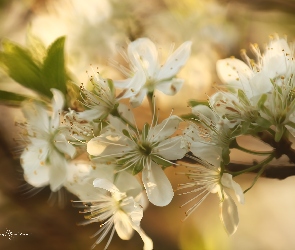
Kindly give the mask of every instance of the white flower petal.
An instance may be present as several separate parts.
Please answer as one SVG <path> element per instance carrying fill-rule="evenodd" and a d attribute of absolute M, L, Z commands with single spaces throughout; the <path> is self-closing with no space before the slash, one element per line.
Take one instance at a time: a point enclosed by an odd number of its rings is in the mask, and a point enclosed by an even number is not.
<path fill-rule="evenodd" d="M 59 128 L 60 118 L 59 112 L 63 109 L 64 105 L 64 97 L 61 91 L 60 91 L 56 89 L 52 88 L 51 91 L 53 93 L 52 104 L 53 111 L 51 121 L 51 127 L 55 129 Z"/>
<path fill-rule="evenodd" d="M 72 158 L 73 158 L 76 152 L 76 151 L 75 147 L 68 142 L 64 134 L 60 133 L 56 135 L 54 139 L 56 142 L 55 141 L 55 146 L 59 151 L 68 155 Z"/>
<path fill-rule="evenodd" d="M 133 230 L 129 216 L 124 212 L 120 210 L 118 210 L 114 215 L 113 220 L 114 218 L 114 226 L 119 237 L 124 240 L 129 240 L 133 234 Z"/>
<path fill-rule="evenodd" d="M 153 248 L 153 242 L 145 233 L 141 228 L 134 228 L 139 234 L 142 239 L 144 243 L 144 245 L 143 250 L 152 250 Z"/>
<path fill-rule="evenodd" d="M 192 42 L 190 41 L 186 41 L 188 42 L 185 42 L 168 58 L 166 62 L 161 68 L 157 77 L 157 78 L 161 80 L 164 79 L 168 79 L 174 76 L 178 73 L 180 69 L 187 61 L 190 55 Z"/>
<path fill-rule="evenodd" d="M 262 72 L 258 72 L 260 73 L 255 74 L 249 83 L 251 91 L 253 92 L 247 94 L 250 99 L 252 97 L 259 96 L 272 90 L 273 88 L 273 86 L 271 82 L 269 77 L 268 77 Z"/>
<path fill-rule="evenodd" d="M 50 124 L 48 115 L 46 110 L 45 107 L 38 103 L 30 102 L 24 102 L 23 106 L 22 107 L 22 111 L 29 124 L 34 126 L 34 131 L 39 131 L 42 133 L 47 132 L 48 134 L 50 127 L 49 129 Z M 30 131 L 30 126 L 29 129 Z"/>
<path fill-rule="evenodd" d="M 244 198 L 244 194 L 242 189 L 239 184 L 235 182 L 232 178 L 232 175 L 227 173 L 224 173 L 222 176 L 221 182 L 223 186 L 230 188 L 234 190 L 238 200 L 241 204 L 244 204 L 245 200 Z"/>
<path fill-rule="evenodd" d="M 161 167 L 154 163 L 151 163 L 150 169 L 147 167 L 144 168 L 142 174 L 142 178 L 146 191 L 148 198 L 150 202 L 157 206 L 164 206 L 168 205 L 171 201 L 174 195 L 172 187 L 170 182 Z"/>
<path fill-rule="evenodd" d="M 82 112 L 78 112 L 77 115 L 78 118 L 81 119 L 88 121 L 92 121 L 99 118 L 105 114 L 106 110 L 105 108 L 101 106 L 102 107 L 96 106 L 94 109 L 86 110 Z"/>
<path fill-rule="evenodd" d="M 66 180 L 67 175 L 66 168 L 67 163 L 64 157 L 59 154 L 61 153 L 59 153 L 54 150 L 53 150 L 49 156 L 50 168 L 49 176 L 50 178 L 49 182 L 51 190 L 54 192 L 61 188 L 61 187 L 64 183 Z"/>
<path fill-rule="evenodd" d="M 95 187 L 104 189 L 112 193 L 121 193 L 117 187 L 110 181 L 106 179 L 96 178 L 93 182 L 93 186 Z"/>
<path fill-rule="evenodd" d="M 109 135 L 105 137 L 104 135 L 99 136 L 92 139 L 87 143 L 87 151 L 90 155 L 104 157 L 118 157 L 123 155 L 130 150 L 129 143 L 130 145 L 129 139 L 126 137 L 121 137 L 120 135 L 112 134 L 114 135 Z"/>
<path fill-rule="evenodd" d="M 141 90 L 135 95 L 131 97 L 130 98 L 130 102 L 131 104 L 134 108 L 139 106 L 139 104 L 140 106 L 142 102 L 147 93 L 147 89 L 143 89 Z"/>
<path fill-rule="evenodd" d="M 118 189 L 122 192 L 126 192 L 128 196 L 133 196 L 134 198 L 139 194 L 141 193 L 142 189 L 142 187 L 137 178 L 131 174 L 128 173 L 128 172 L 122 171 L 124 172 L 119 172 L 116 178 L 115 183 Z"/>
<path fill-rule="evenodd" d="M 26 149 L 25 149 L 20 158 L 21 160 L 21 164 L 24 170 L 24 177 L 27 182 L 31 185 L 35 187 L 41 187 L 47 185 L 49 182 L 49 167 L 44 163 L 46 162 L 41 162 L 39 158 L 38 157 L 37 148 L 31 147 L 30 146 Z"/>
<path fill-rule="evenodd" d="M 160 142 L 164 140 L 175 133 L 178 128 L 179 124 L 182 120 L 181 118 L 175 115 L 173 115 L 168 118 L 164 120 L 159 124 L 152 128 L 150 130 L 148 134 L 148 140 L 152 142 L 156 142 L 154 141 Z"/>
<path fill-rule="evenodd" d="M 218 76 L 222 82 L 234 88 L 243 90 L 246 94 L 250 92 L 251 94 L 251 90 L 249 85 L 249 81 L 252 77 L 254 73 L 253 72 L 243 61 L 233 58 L 228 58 L 226 59 L 218 60 L 216 66 Z"/>
<path fill-rule="evenodd" d="M 220 218 L 223 223 L 228 234 L 231 235 L 235 233 L 237 229 L 239 223 L 239 219 L 237 207 L 235 203 L 231 197 L 225 192 L 223 193 L 224 197 L 224 200 L 220 203 L 220 207 L 221 211 L 220 214 Z"/>
<path fill-rule="evenodd" d="M 149 76 L 153 76 L 153 75 L 157 68 L 158 56 L 158 52 L 155 45 L 150 39 L 146 38 L 140 38 L 128 44 L 128 54 L 129 58 L 133 65 L 140 67 L 140 66 L 144 68 L 147 72 Z"/>
<path fill-rule="evenodd" d="M 204 105 L 198 105 L 193 107 L 192 108 L 192 113 L 197 116 L 202 116 L 201 119 L 204 117 L 207 118 L 209 118 L 212 122 L 217 123 L 219 119 L 216 115 L 208 106 Z"/>
<path fill-rule="evenodd" d="M 161 82 L 156 85 L 156 89 L 157 89 L 167 95 L 175 95 L 181 88 L 184 82 L 184 80 L 182 79 L 174 78 L 171 80 Z"/>
<path fill-rule="evenodd" d="M 144 72 L 140 67 L 134 74 L 131 78 L 128 79 L 128 81 L 121 82 L 121 86 L 119 86 L 119 82 L 115 84 L 120 88 L 124 88 L 124 89 L 117 97 L 118 100 L 125 98 L 129 98 L 134 96 L 138 94 L 139 92 L 143 87 L 146 81 L 146 76 Z"/>
<path fill-rule="evenodd" d="M 206 161 L 214 166 L 218 166 L 219 167 L 221 159 L 222 148 L 219 147 L 211 144 L 207 144 L 206 142 L 200 142 L 196 141 L 191 143 L 190 150 L 195 156 Z"/>
<path fill-rule="evenodd" d="M 170 138 L 163 141 L 159 143 L 159 144 L 156 148 L 155 146 L 154 152 L 159 155 L 166 159 L 171 160 L 175 160 L 183 158 L 187 151 L 185 148 L 181 148 L 183 138 L 181 137 L 183 136 L 175 136 L 177 137 Z"/>

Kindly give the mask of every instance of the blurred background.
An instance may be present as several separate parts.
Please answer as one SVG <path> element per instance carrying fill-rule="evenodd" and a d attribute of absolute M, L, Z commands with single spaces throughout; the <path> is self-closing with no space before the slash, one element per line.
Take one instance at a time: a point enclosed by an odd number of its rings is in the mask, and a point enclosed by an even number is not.
<path fill-rule="evenodd" d="M 67 63 L 72 79 L 78 84 L 88 80 L 87 71 L 97 67 L 103 76 L 121 80 L 123 76 L 109 61 L 126 64 L 119 51 L 126 48 L 129 42 L 141 37 L 148 37 L 153 40 L 165 58 L 174 43 L 176 47 L 187 40 L 193 41 L 192 54 L 186 66 L 181 71 L 178 77 L 186 79 L 182 90 L 175 96 L 169 97 L 156 93 L 162 119 L 175 107 L 175 114 L 188 113 L 187 99 L 204 99 L 214 92 L 213 83 L 220 83 L 216 75 L 215 66 L 217 60 L 231 56 L 239 57 L 240 49 L 247 49 L 249 57 L 249 43 L 258 43 L 262 51 L 270 35 L 277 33 L 281 36 L 287 36 L 289 41 L 293 41 L 295 32 L 295 0 L 289 0 L 181 0 L 152 0 L 146 1 L 124 0 L 62 0 L 0 0 L 0 40 L 8 39 L 24 46 L 28 45 L 27 33 L 33 34 L 41 39 L 46 46 L 52 43 L 57 37 L 65 35 Z M 169 206 L 162 208 L 150 205 L 143 215 L 142 227 L 153 240 L 156 250 L 228 250 L 286 250 L 295 249 L 295 212 L 295 176 L 281 181 L 272 179 L 260 179 L 251 191 L 246 194 L 246 205 L 238 205 L 240 217 L 240 224 L 236 233 L 230 237 L 225 232 L 219 219 L 219 201 L 217 196 L 213 194 L 185 222 L 181 222 L 187 208 L 179 208 L 189 197 L 175 195 L 175 199 Z M 47 201 L 51 191 L 47 187 L 34 196 L 28 197 L 39 189 L 26 194 L 26 188 L 17 156 L 17 146 L 13 140 L 17 131 L 14 126 L 14 122 L 20 114 L 18 109 L 0 105 L 0 250 L 34 249 L 55 250 L 66 249 L 89 249 L 95 240 L 88 238 L 98 230 L 99 225 L 94 224 L 84 227 L 75 225 L 84 220 L 82 215 L 70 204 L 70 200 L 78 199 L 67 193 L 65 207 L 50 206 Z M 131 241 L 122 241 L 115 235 L 109 250 L 126 249 L 142 249 L 142 242 L 139 236 L 135 233 Z M 11 90 L 24 91 L 4 74 L 0 70 L 0 86 L 2 90 Z M 174 187 L 187 181 L 174 174 L 181 169 L 169 168 L 166 172 Z M 232 152 L 233 160 L 243 162 L 251 162 L 259 159 L 248 155 Z M 237 181 L 245 189 L 250 186 L 255 175 L 249 175 L 238 177 Z M 139 110 L 147 108 L 147 102 L 141 107 L 135 110 L 139 125 L 151 120 Z M 260 149 L 266 146 L 248 137 L 240 140 L 245 145 L 253 145 Z M 106 239 L 94 249 L 104 249 Z M 8 230 L 18 235 L 9 238 L 7 234 Z M 275 165 L 285 164 L 286 159 L 280 159 Z"/>

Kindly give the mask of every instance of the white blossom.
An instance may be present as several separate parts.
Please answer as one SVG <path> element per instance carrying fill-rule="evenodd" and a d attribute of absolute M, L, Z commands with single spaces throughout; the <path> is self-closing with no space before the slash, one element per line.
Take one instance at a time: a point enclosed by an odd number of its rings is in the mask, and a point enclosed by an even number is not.
<path fill-rule="evenodd" d="M 242 204 L 244 203 L 244 195 L 242 190 L 239 184 L 232 180 L 232 175 L 225 173 L 221 172 L 220 162 L 216 165 L 212 164 L 217 157 L 213 151 L 212 158 L 214 161 L 198 159 L 193 157 L 198 163 L 191 165 L 185 165 L 190 170 L 184 174 L 190 179 L 190 182 L 183 184 L 179 184 L 178 190 L 186 189 L 188 188 L 191 190 L 182 194 L 194 194 L 194 197 L 189 200 L 181 206 L 193 203 L 192 207 L 187 210 L 186 216 L 188 216 L 199 207 L 199 206 L 206 198 L 210 193 L 217 193 L 220 200 L 220 218 L 225 227 L 226 231 L 230 235 L 234 234 L 237 229 L 239 223 L 239 219 L 237 207 L 234 201 L 229 194 L 229 189 L 234 191 L 239 202 Z"/>
<path fill-rule="evenodd" d="M 182 148 L 182 136 L 177 136 L 170 138 L 178 128 L 181 119 L 177 116 L 173 115 L 163 121 L 159 124 L 151 127 L 146 123 L 141 133 L 130 130 L 126 127 L 122 129 L 111 128 L 101 135 L 90 140 L 87 145 L 87 152 L 93 156 L 93 160 L 97 160 L 104 163 L 111 162 L 115 162 L 121 165 L 123 169 L 130 169 L 134 175 L 142 171 L 142 179 L 149 199 L 154 205 L 163 206 L 169 204 L 173 197 L 173 190 L 169 181 L 161 167 L 162 166 L 169 166 L 173 164 L 170 160 L 176 160 L 182 158 L 186 152 L 186 149 Z M 115 125 L 115 122 L 110 123 Z"/>
<path fill-rule="evenodd" d="M 113 82 L 119 88 L 124 89 L 121 98 L 129 98 L 133 106 L 138 106 L 142 103 L 144 96 L 148 93 L 152 93 L 156 88 L 167 95 L 174 95 L 179 91 L 184 81 L 183 79 L 174 78 L 180 69 L 186 62 L 190 54 L 191 46 L 190 40 L 182 44 L 167 60 L 163 65 L 160 64 L 159 59 L 158 51 L 154 43 L 147 38 L 139 38 L 128 45 L 127 57 L 130 62 L 131 70 L 131 77 L 125 80 Z"/>
<path fill-rule="evenodd" d="M 63 184 L 66 178 L 66 168 L 67 162 L 65 155 L 72 157 L 74 157 L 76 150 L 66 139 L 65 128 L 60 127 L 60 118 L 59 114 L 64 104 L 64 98 L 60 90 L 52 89 L 53 96 L 52 103 L 52 115 L 48 114 L 47 109 L 42 104 L 35 102 L 26 102 L 23 106 L 22 110 L 27 121 L 24 125 L 25 131 L 25 140 L 27 141 L 27 145 L 21 156 L 21 164 L 24 170 L 24 177 L 27 182 L 33 186 L 37 187 L 41 187 L 49 184 L 52 191 L 57 191 Z"/>
<path fill-rule="evenodd" d="M 93 181 L 93 187 L 97 190 L 96 195 L 93 200 L 88 200 L 82 201 L 84 210 L 84 213 L 89 214 L 84 217 L 89 220 L 82 223 L 84 225 L 99 221 L 101 229 L 96 232 L 93 237 L 100 235 L 92 247 L 92 249 L 104 239 L 110 231 L 110 237 L 104 249 L 107 249 L 112 239 L 114 232 L 116 231 L 119 237 L 124 240 L 129 240 L 133 234 L 134 230 L 138 232 L 144 243 L 144 250 L 149 250 L 153 249 L 153 242 L 143 231 L 140 226 L 140 222 L 143 216 L 143 207 L 137 202 L 135 197 L 130 194 L 134 194 L 134 177 L 126 172 L 122 172 L 116 177 L 114 185 L 109 179 L 98 178 Z"/>

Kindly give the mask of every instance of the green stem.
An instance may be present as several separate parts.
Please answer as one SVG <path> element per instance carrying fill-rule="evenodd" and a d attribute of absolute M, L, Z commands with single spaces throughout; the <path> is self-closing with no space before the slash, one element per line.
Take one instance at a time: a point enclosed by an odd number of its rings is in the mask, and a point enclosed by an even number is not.
<path fill-rule="evenodd" d="M 259 163 L 246 169 L 236 172 L 231 173 L 233 176 L 234 177 L 247 172 L 250 172 L 259 168 L 262 167 L 263 170 L 264 168 L 264 166 L 268 164 L 275 156 L 272 154 L 270 155 L 262 161 Z"/>
<path fill-rule="evenodd" d="M 247 149 L 239 145 L 235 148 L 237 149 L 244 152 L 256 155 L 269 155 L 273 153 L 273 149 L 272 151 L 258 151 Z"/>
<path fill-rule="evenodd" d="M 237 149 L 243 152 L 252 154 L 257 155 L 269 155 L 273 153 L 274 151 L 275 150 L 269 151 L 257 151 L 248 149 L 243 147 L 238 144 L 236 140 L 234 140 L 233 142 L 232 140 L 230 147 L 233 148 Z"/>
<path fill-rule="evenodd" d="M 139 130 L 131 123 L 119 113 L 117 108 L 116 108 L 110 113 L 114 116 L 117 117 L 127 125 L 134 131 L 136 132 Z"/>
<path fill-rule="evenodd" d="M 266 164 L 263 166 L 262 167 L 257 174 L 252 183 L 250 187 L 245 190 L 244 193 L 248 192 L 255 184 L 256 183 L 258 179 L 264 171 L 267 165 Z"/>

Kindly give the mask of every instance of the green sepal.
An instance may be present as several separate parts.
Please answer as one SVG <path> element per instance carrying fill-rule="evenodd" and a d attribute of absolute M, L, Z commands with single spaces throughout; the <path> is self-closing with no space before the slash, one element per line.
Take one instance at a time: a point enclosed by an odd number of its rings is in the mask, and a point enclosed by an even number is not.
<path fill-rule="evenodd" d="M 248 98 L 244 92 L 243 90 L 239 89 L 238 90 L 238 97 L 241 102 L 242 103 L 246 106 L 251 106 L 251 104 Z"/>
<path fill-rule="evenodd" d="M 143 170 L 143 164 L 140 163 L 142 162 L 139 162 L 133 167 L 132 174 L 135 175 L 139 173 Z"/>
<path fill-rule="evenodd" d="M 106 79 L 107 81 L 107 83 L 112 94 L 113 95 L 115 95 L 115 92 L 116 90 L 112 79 Z"/>
<path fill-rule="evenodd" d="M 230 152 L 229 147 L 226 147 L 222 149 L 222 157 L 224 165 L 228 165 L 230 161 Z"/>
<path fill-rule="evenodd" d="M 67 90 L 66 85 L 67 78 L 66 73 L 65 66 L 64 51 L 65 37 L 60 37 L 51 44 L 47 51 L 47 55 L 44 60 L 44 62 L 42 68 L 42 77 L 43 85 L 47 88 L 45 89 L 50 90 L 50 88 L 54 88 L 60 90 L 65 95 Z"/>
<path fill-rule="evenodd" d="M 133 138 L 129 132 L 128 130 L 124 129 L 123 128 L 122 132 L 124 135 L 132 140 Z"/>
<path fill-rule="evenodd" d="M 194 100 L 190 100 L 189 99 L 188 104 L 190 107 L 194 107 L 198 105 L 205 105 L 209 107 L 211 106 L 209 105 L 208 101 L 202 101 Z"/>
<path fill-rule="evenodd" d="M 255 121 L 258 125 L 264 128 L 268 128 L 272 125 L 270 121 L 262 117 L 257 117 Z"/>
<path fill-rule="evenodd" d="M 295 123 L 290 121 L 285 125 L 287 125 L 295 129 Z"/>
<path fill-rule="evenodd" d="M 241 122 L 241 133 L 243 134 L 247 134 L 247 130 L 248 131 L 251 124 L 252 123 L 248 121 L 245 121 Z"/>
<path fill-rule="evenodd" d="M 133 157 L 126 157 L 118 159 L 116 161 L 117 164 L 122 165 L 123 165 L 131 159 Z"/>
<path fill-rule="evenodd" d="M 159 165 L 166 167 L 168 167 L 172 165 L 171 162 L 158 155 L 152 155 L 152 157 L 151 157 L 153 161 Z"/>
<path fill-rule="evenodd" d="M 257 106 L 261 109 L 264 105 L 264 104 L 267 99 L 267 95 L 266 94 L 262 94 L 257 104 Z"/>
<path fill-rule="evenodd" d="M 285 131 L 285 127 L 281 125 L 279 125 L 278 127 L 277 125 L 275 136 L 275 141 L 278 142 L 280 141 Z"/>
<path fill-rule="evenodd" d="M 199 123 L 200 122 L 200 118 L 199 120 L 198 116 L 195 115 L 191 113 L 190 114 L 186 114 L 179 116 L 184 120 L 191 121 Z"/>
<path fill-rule="evenodd" d="M 149 132 L 150 126 L 148 123 L 145 123 L 143 127 L 142 134 L 142 140 L 145 141 L 147 137 Z"/>

